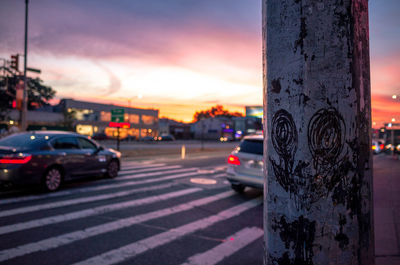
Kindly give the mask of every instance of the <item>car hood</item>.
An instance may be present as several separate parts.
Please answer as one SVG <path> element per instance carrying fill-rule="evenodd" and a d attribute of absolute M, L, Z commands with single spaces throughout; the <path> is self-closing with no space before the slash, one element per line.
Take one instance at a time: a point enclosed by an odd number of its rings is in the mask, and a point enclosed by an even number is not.
<path fill-rule="evenodd" d="M 113 156 L 116 157 L 120 158 L 121 156 L 121 152 L 118 151 L 111 148 L 104 148 L 104 150 L 107 154 L 107 152 L 112 153 Z"/>

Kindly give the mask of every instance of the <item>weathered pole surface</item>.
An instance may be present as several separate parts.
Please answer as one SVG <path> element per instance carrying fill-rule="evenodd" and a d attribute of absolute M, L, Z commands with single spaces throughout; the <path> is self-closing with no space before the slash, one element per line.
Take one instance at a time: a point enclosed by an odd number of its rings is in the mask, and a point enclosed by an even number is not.
<path fill-rule="evenodd" d="M 369 54 L 368 0 L 263 0 L 263 41 L 265 137 L 265 187 L 264 220 L 265 242 L 265 263 L 278 265 L 345 264 L 369 265 L 374 264 L 372 161 L 370 149 L 371 108 Z"/>

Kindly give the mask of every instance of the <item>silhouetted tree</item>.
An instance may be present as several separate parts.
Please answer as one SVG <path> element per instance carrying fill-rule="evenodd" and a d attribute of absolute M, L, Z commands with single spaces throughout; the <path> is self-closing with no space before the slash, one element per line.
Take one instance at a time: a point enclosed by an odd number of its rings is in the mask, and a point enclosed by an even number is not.
<path fill-rule="evenodd" d="M 243 114 L 239 112 L 228 112 L 230 111 L 224 109 L 222 105 L 216 105 L 207 110 L 199 111 L 194 114 L 194 116 L 193 121 L 196 122 L 202 119 L 213 117 L 243 117 Z"/>
<path fill-rule="evenodd" d="M 49 105 L 48 101 L 54 97 L 56 93 L 53 89 L 49 86 L 44 85 L 42 80 L 38 78 L 28 78 L 27 82 L 28 102 L 28 109 L 31 110 L 37 109 Z M 12 75 L 14 76 L 2 76 L 0 79 L 0 119 L 5 119 L 7 115 L 8 110 L 12 109 L 12 105 L 14 100 L 16 100 L 16 85 L 19 80 L 21 80 L 20 76 Z"/>

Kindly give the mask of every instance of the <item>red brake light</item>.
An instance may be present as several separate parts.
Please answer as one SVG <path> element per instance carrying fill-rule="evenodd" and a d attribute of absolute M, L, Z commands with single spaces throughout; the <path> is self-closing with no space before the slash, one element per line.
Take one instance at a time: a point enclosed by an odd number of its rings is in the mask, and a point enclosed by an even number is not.
<path fill-rule="evenodd" d="M 384 148 L 384 144 L 380 144 L 380 149 L 383 150 Z"/>
<path fill-rule="evenodd" d="M 233 155 L 230 155 L 228 158 L 228 164 L 236 165 L 240 165 L 240 161 L 239 158 Z"/>
<path fill-rule="evenodd" d="M 6 155 L 0 158 L 0 164 L 24 164 L 30 161 L 32 157 L 32 155 L 28 154 L 24 154 L 20 153 L 22 154 L 10 155 Z"/>

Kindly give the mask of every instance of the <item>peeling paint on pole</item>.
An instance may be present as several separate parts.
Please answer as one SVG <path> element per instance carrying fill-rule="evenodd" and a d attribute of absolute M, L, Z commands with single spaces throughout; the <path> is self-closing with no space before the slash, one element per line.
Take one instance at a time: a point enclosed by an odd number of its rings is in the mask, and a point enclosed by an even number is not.
<path fill-rule="evenodd" d="M 370 150 L 371 107 L 369 57 L 368 0 L 263 0 L 263 45 L 265 130 L 265 201 L 264 206 L 265 260 L 266 264 L 284 265 L 289 264 L 309 265 L 316 264 L 349 264 L 370 265 L 374 264 L 373 212 L 372 187 L 372 158 Z"/>

